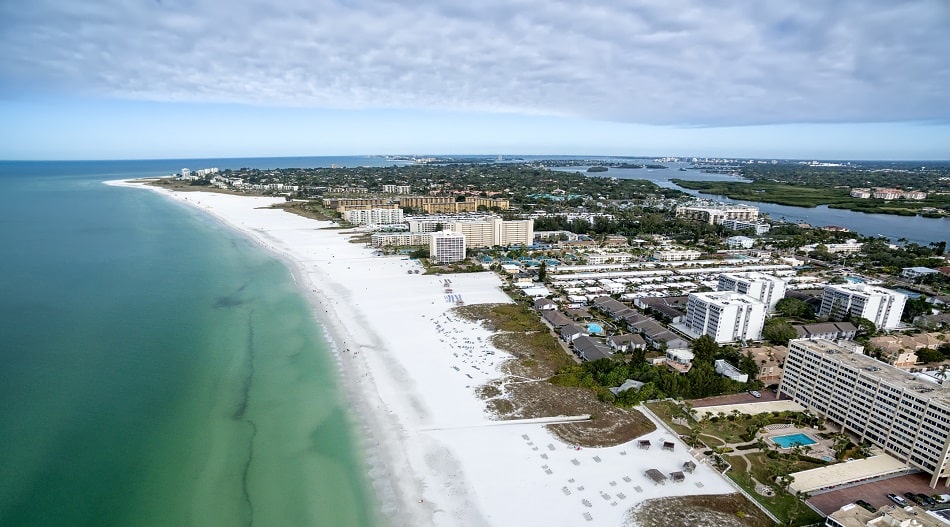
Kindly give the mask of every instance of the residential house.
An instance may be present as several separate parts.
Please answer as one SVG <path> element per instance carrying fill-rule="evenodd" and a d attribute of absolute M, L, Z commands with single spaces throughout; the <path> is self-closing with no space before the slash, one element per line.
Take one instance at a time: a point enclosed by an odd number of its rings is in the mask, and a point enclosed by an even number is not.
<path fill-rule="evenodd" d="M 638 349 L 646 349 L 646 341 L 641 335 L 634 333 L 627 333 L 629 334 L 615 335 L 607 338 L 607 343 L 610 348 L 617 352 L 626 353 Z"/>
<path fill-rule="evenodd" d="M 680 373 L 688 373 L 692 366 L 692 361 L 694 358 L 694 354 L 687 349 L 681 348 L 668 348 L 666 351 L 666 365 L 672 369 Z"/>
<path fill-rule="evenodd" d="M 542 312 L 542 317 L 555 328 L 561 328 L 573 324 L 572 320 L 567 317 L 558 311 L 554 310 L 546 310 Z"/>
<path fill-rule="evenodd" d="M 814 340 L 816 339 L 833 340 L 851 340 L 855 337 L 857 330 L 856 326 L 848 322 L 838 322 L 836 323 L 829 322 L 825 323 L 821 323 L 793 326 L 797 333 L 797 338 L 801 338 Z"/>
<path fill-rule="evenodd" d="M 560 334 L 562 339 L 567 342 L 572 342 L 580 337 L 589 335 L 586 328 L 573 324 L 568 324 L 561 328 Z"/>
<path fill-rule="evenodd" d="M 536 300 L 535 300 L 533 304 L 535 309 L 540 311 L 553 310 L 558 310 L 558 304 L 549 299 L 545 298 L 541 298 Z"/>
<path fill-rule="evenodd" d="M 594 338 L 589 336 L 580 336 L 573 340 L 572 345 L 574 349 L 581 358 L 588 361 L 593 361 L 605 358 L 611 358 L 611 353 L 609 347 L 605 344 L 603 340 Z"/>

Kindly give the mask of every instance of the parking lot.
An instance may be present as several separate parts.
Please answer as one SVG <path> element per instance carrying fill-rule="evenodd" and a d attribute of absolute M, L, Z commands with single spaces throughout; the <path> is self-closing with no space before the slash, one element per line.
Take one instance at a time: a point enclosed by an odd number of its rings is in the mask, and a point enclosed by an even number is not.
<path fill-rule="evenodd" d="M 760 390 L 761 398 L 756 398 L 748 392 L 733 394 L 690 400 L 690 404 L 695 408 L 736 404 L 771 401 L 777 400 L 777 394 L 770 390 Z"/>
<path fill-rule="evenodd" d="M 903 497 L 905 492 L 921 493 L 929 495 L 944 493 L 950 494 L 950 490 L 942 485 L 942 481 L 935 490 L 929 487 L 930 476 L 922 474 L 911 474 L 840 489 L 814 496 L 807 501 L 827 515 L 845 505 L 863 499 L 876 508 L 886 505 L 894 504 L 887 496 L 888 492 Z"/>

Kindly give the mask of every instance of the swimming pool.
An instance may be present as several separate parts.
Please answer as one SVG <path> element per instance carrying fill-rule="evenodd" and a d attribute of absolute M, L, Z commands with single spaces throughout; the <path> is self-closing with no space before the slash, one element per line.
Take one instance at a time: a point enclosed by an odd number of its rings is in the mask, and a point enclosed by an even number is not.
<path fill-rule="evenodd" d="M 791 448 L 795 446 L 806 446 L 818 443 L 808 435 L 801 433 L 796 434 L 792 434 L 781 436 L 772 437 L 772 441 L 781 448 Z"/>
<path fill-rule="evenodd" d="M 588 332 L 594 334 L 600 334 L 604 332 L 603 328 L 598 324 L 592 323 L 588 325 Z"/>

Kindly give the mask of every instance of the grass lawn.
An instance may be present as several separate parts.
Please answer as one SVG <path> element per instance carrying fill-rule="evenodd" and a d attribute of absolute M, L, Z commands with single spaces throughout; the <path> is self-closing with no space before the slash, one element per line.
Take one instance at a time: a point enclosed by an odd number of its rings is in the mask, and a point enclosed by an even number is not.
<path fill-rule="evenodd" d="M 716 422 L 711 421 L 701 426 L 702 433 L 712 435 L 721 439 L 726 443 L 743 443 L 748 442 L 741 437 L 747 431 L 747 420 L 740 417 L 734 420 L 722 419 Z"/>
<path fill-rule="evenodd" d="M 678 434 L 690 434 L 690 428 L 678 424 L 674 424 L 672 420 L 674 416 L 679 417 L 685 417 L 683 412 L 680 406 L 670 401 L 656 401 L 645 404 L 655 414 L 675 430 Z"/>

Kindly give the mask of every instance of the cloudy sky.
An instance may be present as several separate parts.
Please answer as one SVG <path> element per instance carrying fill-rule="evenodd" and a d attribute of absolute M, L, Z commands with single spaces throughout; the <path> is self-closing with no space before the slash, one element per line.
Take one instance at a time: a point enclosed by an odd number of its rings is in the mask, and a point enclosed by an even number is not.
<path fill-rule="evenodd" d="M 796 158 L 950 159 L 950 3 L 946 0 L 763 0 L 759 1 L 641 0 L 481 0 L 475 1 L 373 0 L 0 0 L 0 159 L 187 157 L 388 153 L 530 153 L 644 155 L 700 155 Z"/>

